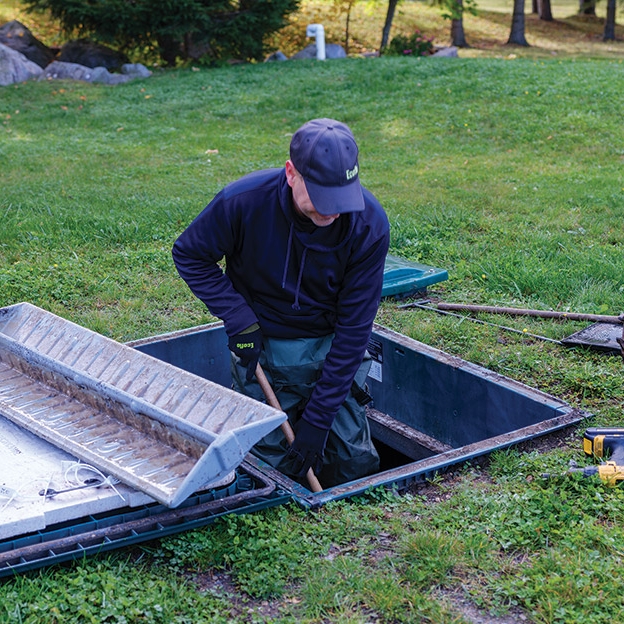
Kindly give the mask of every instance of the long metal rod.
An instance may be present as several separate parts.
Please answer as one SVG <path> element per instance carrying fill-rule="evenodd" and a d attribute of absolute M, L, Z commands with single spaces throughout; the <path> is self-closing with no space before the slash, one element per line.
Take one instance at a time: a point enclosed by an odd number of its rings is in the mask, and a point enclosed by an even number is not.
<path fill-rule="evenodd" d="M 461 304 L 438 302 L 436 305 L 439 310 L 465 311 L 469 312 L 484 313 L 515 315 L 583 321 L 597 322 L 624 323 L 624 313 L 617 316 L 553 311 L 515 308 L 507 307 Z"/>
<path fill-rule="evenodd" d="M 446 311 L 436 308 L 414 302 L 399 306 L 400 309 L 414 307 L 436 312 L 443 315 L 452 316 L 464 320 L 468 320 L 477 323 L 491 326 L 515 333 L 541 340 L 561 345 L 561 341 L 549 338 L 544 336 L 533 334 L 523 330 L 519 330 L 506 326 L 485 321 L 464 315 Z"/>
<path fill-rule="evenodd" d="M 283 411 L 279 402 L 260 364 L 258 363 L 255 371 L 256 377 L 270 405 L 275 408 Z M 280 426 L 289 446 L 292 446 L 295 437 L 294 432 L 287 419 Z M 323 489 L 312 469 L 310 468 L 306 475 L 309 484 L 313 492 L 321 492 Z"/>

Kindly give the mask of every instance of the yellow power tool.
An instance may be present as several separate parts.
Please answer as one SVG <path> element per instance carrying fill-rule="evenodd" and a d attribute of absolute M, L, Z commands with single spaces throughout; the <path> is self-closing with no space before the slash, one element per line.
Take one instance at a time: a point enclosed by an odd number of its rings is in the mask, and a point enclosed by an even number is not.
<path fill-rule="evenodd" d="M 584 432 L 583 447 L 585 454 L 601 461 L 600 464 L 583 468 L 571 468 L 569 472 L 579 472 L 586 476 L 598 475 L 602 481 L 609 485 L 614 486 L 624 479 L 624 428 L 589 428 Z"/>

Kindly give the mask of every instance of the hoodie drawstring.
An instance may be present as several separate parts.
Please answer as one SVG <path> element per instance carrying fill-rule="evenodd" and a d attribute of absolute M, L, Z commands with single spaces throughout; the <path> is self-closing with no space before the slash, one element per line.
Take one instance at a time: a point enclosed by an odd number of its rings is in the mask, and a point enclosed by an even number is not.
<path fill-rule="evenodd" d="M 308 248 L 304 247 L 297 279 L 295 290 L 295 299 L 291 309 L 300 310 L 299 297 L 300 290 Z M 281 286 L 285 289 L 288 268 L 291 255 L 291 251 L 293 242 L 294 225 L 292 222 L 289 230 L 289 234 L 287 246 L 287 252 L 285 260 L 282 282 Z"/>
<path fill-rule="evenodd" d="M 289 263 L 293 237 L 294 225 L 292 222 L 290 225 L 288 241 L 287 246 L 287 250 L 281 287 L 283 289 L 285 288 L 287 272 Z"/>
<path fill-rule="evenodd" d="M 295 300 L 291 308 L 295 310 L 300 310 L 299 300 L 299 296 L 301 283 L 308 249 L 309 248 L 305 247 L 303 252 L 295 290 Z"/>

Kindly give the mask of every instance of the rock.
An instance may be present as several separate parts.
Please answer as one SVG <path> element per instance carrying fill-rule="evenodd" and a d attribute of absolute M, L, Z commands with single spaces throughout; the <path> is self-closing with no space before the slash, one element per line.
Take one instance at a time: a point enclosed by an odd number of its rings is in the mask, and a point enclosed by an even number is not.
<path fill-rule="evenodd" d="M 44 70 L 36 63 L 30 60 L 23 54 L 5 45 L 0 43 L 0 86 L 5 86 L 37 77 L 42 74 Z"/>
<path fill-rule="evenodd" d="M 130 81 L 132 76 L 115 73 L 110 73 L 105 67 L 99 66 L 100 67 L 93 68 L 91 82 L 113 85 L 124 83 Z"/>
<path fill-rule="evenodd" d="M 95 82 L 109 84 L 117 84 L 129 81 L 132 78 L 128 75 L 116 74 L 112 74 L 104 67 L 90 68 L 79 64 L 59 61 L 53 61 L 43 72 L 39 77 L 39 80 L 52 80 L 61 79 L 78 80 L 88 82 Z"/>
<path fill-rule="evenodd" d="M 93 73 L 92 69 L 79 64 L 57 61 L 55 61 L 47 67 L 39 78 L 39 80 L 65 79 L 78 80 L 90 82 L 92 81 Z"/>
<path fill-rule="evenodd" d="M 273 62 L 277 61 L 279 62 L 288 60 L 288 58 L 284 53 L 280 51 L 276 51 L 270 55 L 265 59 L 265 62 Z"/>
<path fill-rule="evenodd" d="M 140 63 L 131 64 L 127 63 L 121 66 L 121 73 L 129 76 L 132 78 L 146 78 L 152 75 L 152 72 Z"/>
<path fill-rule="evenodd" d="M 78 39 L 66 43 L 61 49 L 58 60 L 64 62 L 78 64 L 90 68 L 103 67 L 110 71 L 119 69 L 124 64 L 129 62 L 129 59 L 122 53 L 100 44 L 84 39 Z"/>
<path fill-rule="evenodd" d="M 326 59 L 333 59 L 346 58 L 347 56 L 345 49 L 341 45 L 335 44 L 326 44 Z M 314 53 L 316 56 L 316 44 L 311 44 L 314 48 Z"/>
<path fill-rule="evenodd" d="M 458 56 L 458 48 L 454 46 L 442 48 L 436 50 L 431 56 L 436 57 L 445 57 L 452 58 L 450 57 L 457 58 Z"/>
<path fill-rule="evenodd" d="M 0 29 L 0 87 L 34 78 L 41 80 L 49 80 L 62 79 L 101 83 L 112 85 L 124 83 L 136 78 L 150 77 L 152 72 L 140 63 L 132 64 L 127 62 L 125 55 L 104 46 L 83 39 L 70 42 L 63 46 L 59 60 L 54 60 L 54 53 L 34 38 L 28 29 L 18 22 L 14 21 L 6 24 Z M 109 73 L 110 68 L 121 68 L 121 73 Z M 75 58 L 81 60 L 75 62 L 62 60 L 64 58 Z M 17 46 L 26 51 L 17 50 Z"/>
<path fill-rule="evenodd" d="M 35 38 L 26 26 L 14 19 L 0 27 L 0 43 L 22 54 L 29 60 L 37 64 L 40 68 L 44 68 L 55 59 L 55 52 L 49 48 Z"/>
<path fill-rule="evenodd" d="M 337 44 L 326 44 L 325 49 L 326 55 L 326 59 L 331 59 L 346 58 L 346 53 L 343 47 Z M 316 44 L 311 44 L 291 57 L 292 60 L 303 59 L 316 58 L 317 50 Z"/>

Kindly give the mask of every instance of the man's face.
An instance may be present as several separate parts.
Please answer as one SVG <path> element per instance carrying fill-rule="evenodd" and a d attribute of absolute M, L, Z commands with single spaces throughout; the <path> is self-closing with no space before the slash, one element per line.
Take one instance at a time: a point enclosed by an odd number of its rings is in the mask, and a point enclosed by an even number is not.
<path fill-rule="evenodd" d="M 322 215 L 315 209 L 311 201 L 303 179 L 290 160 L 287 160 L 285 169 L 288 183 L 292 190 L 293 201 L 295 208 L 298 212 L 312 221 L 317 227 L 325 227 L 330 225 L 340 216 L 339 214 L 329 215 Z"/>

